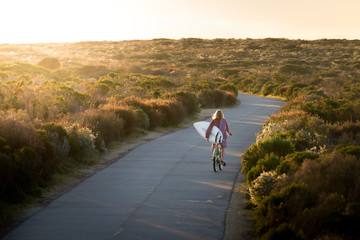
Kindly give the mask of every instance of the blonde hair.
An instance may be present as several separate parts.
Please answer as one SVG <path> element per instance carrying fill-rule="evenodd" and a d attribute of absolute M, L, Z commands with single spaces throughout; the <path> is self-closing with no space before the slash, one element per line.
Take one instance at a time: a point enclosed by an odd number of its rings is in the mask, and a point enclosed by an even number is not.
<path fill-rule="evenodd" d="M 217 110 L 216 111 L 212 116 L 213 119 L 223 119 L 224 117 L 224 116 L 223 112 L 219 109 Z"/>

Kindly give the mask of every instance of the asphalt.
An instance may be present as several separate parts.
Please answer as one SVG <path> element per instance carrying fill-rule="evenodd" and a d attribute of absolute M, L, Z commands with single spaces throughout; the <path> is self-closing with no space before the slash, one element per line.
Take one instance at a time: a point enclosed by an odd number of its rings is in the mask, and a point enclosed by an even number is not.
<path fill-rule="evenodd" d="M 108 167 L 103 169 L 84 181 L 72 190 L 58 198 L 3 238 L 5 240 L 73 240 L 138 239 L 224 239 L 226 211 L 230 201 L 235 181 L 241 168 L 240 154 L 255 141 L 255 133 L 259 131 L 269 115 L 276 112 L 283 104 L 282 100 L 239 94 L 241 104 L 234 108 L 223 110 L 233 136 L 228 138 L 228 146 L 225 153 L 225 160 L 227 165 L 222 171 L 216 172 L 212 171 L 210 144 L 201 138 L 192 125 L 144 144 L 138 147 Z"/>

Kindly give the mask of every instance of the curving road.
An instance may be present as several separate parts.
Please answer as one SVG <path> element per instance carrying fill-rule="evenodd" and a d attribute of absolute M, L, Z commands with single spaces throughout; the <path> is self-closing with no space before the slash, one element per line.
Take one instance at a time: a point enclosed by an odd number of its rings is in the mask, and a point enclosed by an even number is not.
<path fill-rule="evenodd" d="M 234 183 L 241 167 L 240 154 L 255 141 L 255 133 L 259 131 L 270 114 L 276 112 L 284 102 L 275 99 L 239 94 L 239 98 L 242 104 L 234 108 L 224 110 L 230 129 L 233 134 L 228 140 L 228 145 L 225 158 L 227 165 L 223 171 L 217 173 L 213 172 L 210 160 L 210 144 L 201 138 L 192 126 L 185 128 L 142 145 L 138 147 L 108 167 L 102 170 L 83 182 L 71 191 L 58 198 L 38 213 L 26 221 L 16 229 L 3 238 L 7 240 L 54 240 L 59 239 L 63 240 L 146 239 L 222 239 L 224 235 L 226 211 L 230 200 Z"/>

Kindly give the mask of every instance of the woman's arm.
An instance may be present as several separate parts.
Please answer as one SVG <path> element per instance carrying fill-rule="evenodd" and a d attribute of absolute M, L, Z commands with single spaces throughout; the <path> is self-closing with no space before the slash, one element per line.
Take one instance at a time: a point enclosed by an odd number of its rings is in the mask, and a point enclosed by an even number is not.
<path fill-rule="evenodd" d="M 232 136 L 232 134 L 229 129 L 227 122 L 228 121 L 225 121 L 226 125 L 226 131 L 229 136 Z"/>
<path fill-rule="evenodd" d="M 214 125 L 214 120 L 211 120 L 211 121 L 208 128 L 207 129 L 205 137 L 208 142 L 208 140 L 209 136 L 211 132 L 212 128 Z"/>

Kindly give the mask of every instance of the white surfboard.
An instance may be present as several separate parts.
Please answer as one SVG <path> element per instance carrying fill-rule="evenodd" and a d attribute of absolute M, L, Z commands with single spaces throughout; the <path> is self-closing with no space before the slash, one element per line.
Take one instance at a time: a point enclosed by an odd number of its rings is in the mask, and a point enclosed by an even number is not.
<path fill-rule="evenodd" d="M 209 136 L 209 142 L 214 143 L 221 143 L 223 139 L 223 135 L 218 127 L 214 126 L 213 127 L 211 133 Z M 201 121 L 199 122 L 195 122 L 193 125 L 197 131 L 200 135 L 202 137 L 205 139 L 206 131 L 210 124 L 210 123 L 205 121 Z"/>

